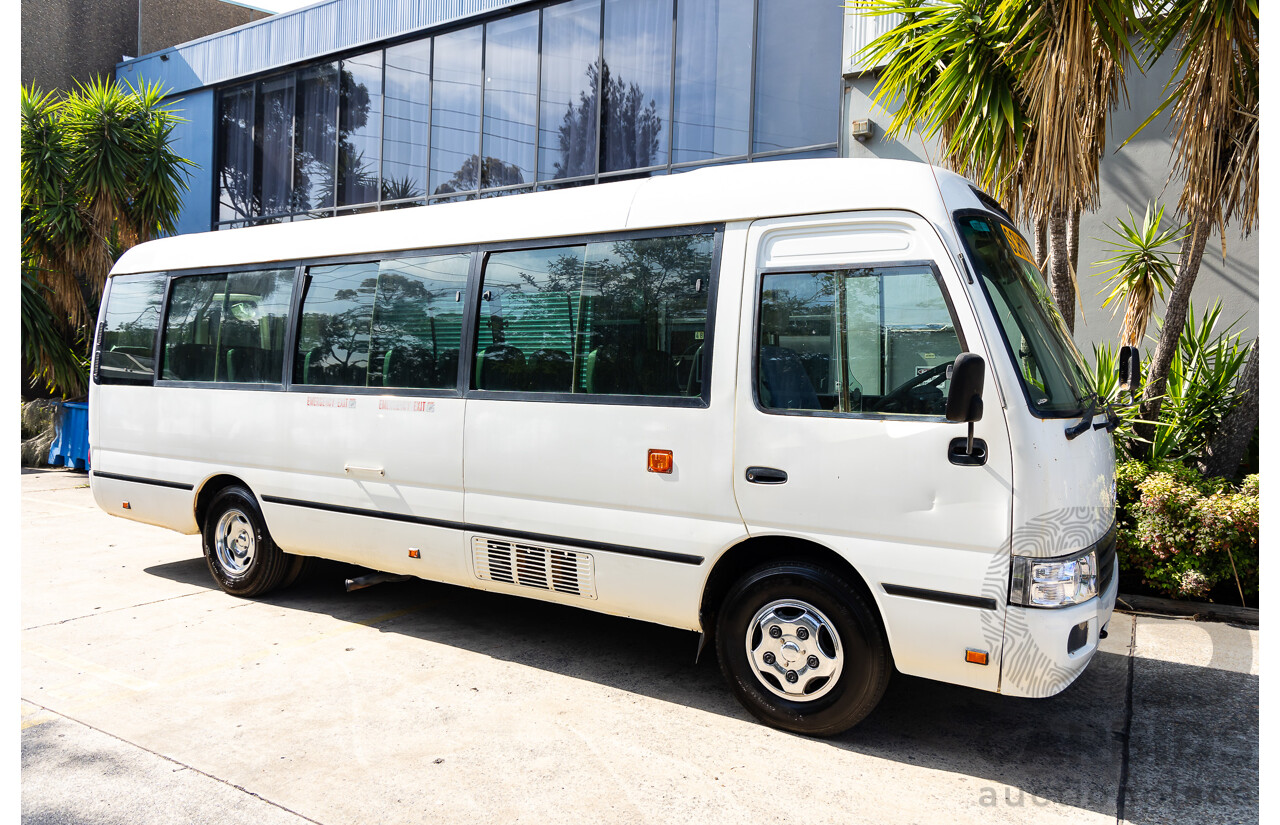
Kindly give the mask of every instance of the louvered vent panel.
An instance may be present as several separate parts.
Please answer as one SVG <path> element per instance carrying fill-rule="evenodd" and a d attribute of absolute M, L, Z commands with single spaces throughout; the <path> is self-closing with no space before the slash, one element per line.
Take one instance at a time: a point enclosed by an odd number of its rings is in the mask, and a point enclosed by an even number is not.
<path fill-rule="evenodd" d="M 475 574 L 480 579 L 501 582 L 595 599 L 593 557 L 585 553 L 478 536 L 473 539 L 473 562 Z"/>

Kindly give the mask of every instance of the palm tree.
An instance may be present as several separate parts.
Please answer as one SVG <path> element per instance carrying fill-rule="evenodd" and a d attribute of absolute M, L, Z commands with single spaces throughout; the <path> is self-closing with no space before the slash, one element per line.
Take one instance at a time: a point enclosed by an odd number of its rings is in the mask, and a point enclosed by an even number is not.
<path fill-rule="evenodd" d="M 1073 330 L 1077 297 L 1075 273 L 1079 212 L 1097 206 L 1099 161 L 1104 146 L 1106 120 L 1122 89 L 1122 67 L 1130 55 L 1129 34 L 1133 17 L 1130 0 L 944 0 L 862 0 L 857 7 L 865 13 L 902 15 L 900 24 L 868 45 L 862 56 L 872 62 L 887 64 L 877 86 L 876 102 L 897 96 L 900 104 L 888 130 L 894 134 L 917 128 L 930 138 L 940 135 L 946 147 L 944 163 L 959 173 L 972 177 L 1017 215 L 1034 226 L 1038 246 L 1047 234 L 1051 293 L 1069 328 Z"/>
<path fill-rule="evenodd" d="M 189 162 L 175 154 L 169 144 L 179 119 L 170 108 L 159 85 L 133 87 L 99 79 L 83 85 L 64 97 L 23 87 L 21 106 L 21 183 L 23 310 L 25 369 L 49 387 L 65 395 L 81 392 L 84 386 L 83 356 L 92 336 L 84 333 L 91 322 L 110 267 L 123 251 L 136 244 L 175 230 Z"/>
<path fill-rule="evenodd" d="M 1186 180 L 1176 209 L 1188 220 L 1189 231 L 1180 251 L 1177 276 L 1170 294 L 1162 330 L 1148 368 L 1139 417 L 1148 422 L 1157 421 L 1171 363 L 1186 321 L 1192 292 L 1209 232 L 1216 226 L 1225 239 L 1227 222 L 1238 222 L 1245 236 L 1257 227 L 1259 107 L 1259 13 L 1257 0 L 1160 0 L 1151 29 L 1149 58 L 1152 63 L 1175 43 L 1181 50 L 1165 89 L 1171 92 L 1139 130 L 1171 106 L 1175 135 L 1172 172 Z M 1136 430 L 1141 439 L 1151 440 L 1154 424 L 1140 424 Z"/>

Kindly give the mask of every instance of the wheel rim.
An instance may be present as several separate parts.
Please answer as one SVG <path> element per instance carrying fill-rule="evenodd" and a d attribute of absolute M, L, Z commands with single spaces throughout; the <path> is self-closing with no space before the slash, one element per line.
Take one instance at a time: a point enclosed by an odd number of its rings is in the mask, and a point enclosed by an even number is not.
<path fill-rule="evenodd" d="M 746 629 L 745 647 L 748 661 L 761 684 L 776 696 L 795 702 L 808 702 L 816 700 L 827 694 L 835 685 L 843 668 L 844 653 L 838 634 L 830 620 L 814 606 L 799 599 L 771 601 L 758 611 Z"/>
<path fill-rule="evenodd" d="M 252 565 L 256 549 L 256 540 L 253 525 L 245 513 L 237 509 L 229 509 L 220 518 L 215 529 L 215 558 L 224 574 L 233 579 L 244 577 Z"/>

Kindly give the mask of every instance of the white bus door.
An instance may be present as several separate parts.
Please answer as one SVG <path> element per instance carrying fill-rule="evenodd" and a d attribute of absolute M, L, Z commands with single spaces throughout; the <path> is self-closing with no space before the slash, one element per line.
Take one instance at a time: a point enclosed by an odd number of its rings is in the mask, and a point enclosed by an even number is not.
<path fill-rule="evenodd" d="M 966 435 L 967 425 L 945 421 L 949 366 L 961 351 L 985 352 L 957 278 L 933 229 L 920 218 L 900 213 L 869 213 L 797 225 L 795 220 L 758 221 L 749 232 L 747 287 L 744 291 L 739 353 L 734 469 L 735 495 L 750 534 L 801 537 L 836 551 L 863 577 L 882 615 L 899 671 L 993 690 L 998 689 L 1007 582 L 1012 485 L 1008 437 L 999 398 L 988 368 L 984 394 L 985 414 L 975 427 L 986 460 L 955 456 L 951 442 Z M 987 666 L 965 662 L 969 649 L 987 653 Z"/>

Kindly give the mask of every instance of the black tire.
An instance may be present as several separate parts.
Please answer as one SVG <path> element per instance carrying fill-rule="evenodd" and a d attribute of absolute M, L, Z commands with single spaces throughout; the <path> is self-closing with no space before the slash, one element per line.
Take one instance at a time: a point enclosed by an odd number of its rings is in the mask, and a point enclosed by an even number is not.
<path fill-rule="evenodd" d="M 290 563 L 283 580 L 280 585 L 281 588 L 288 588 L 301 581 L 305 581 L 314 569 L 315 557 L 290 554 L 285 554 Z"/>
<path fill-rule="evenodd" d="M 244 487 L 236 485 L 221 490 L 209 505 L 202 531 L 204 555 L 213 578 L 226 593 L 243 597 L 260 596 L 279 586 L 290 572 L 293 557 L 288 556 L 276 546 L 267 529 L 260 509 L 252 493 Z"/>
<path fill-rule="evenodd" d="M 735 583 L 722 602 L 716 624 L 716 650 L 721 669 L 735 695 L 751 714 L 768 725 L 802 734 L 826 738 L 844 732 L 866 717 L 882 698 L 894 667 L 880 619 L 865 597 L 840 576 L 812 563 L 773 563 L 750 571 Z M 795 617 L 796 624 L 768 643 L 763 638 L 765 624 L 772 626 L 777 620 L 754 621 L 763 610 L 767 616 Z M 752 662 L 762 649 L 772 655 L 778 677 L 765 665 Z M 822 668 L 835 669 L 835 676 L 824 677 L 818 668 L 809 671 L 806 665 L 817 660 Z M 784 681 L 792 682 L 791 691 L 808 691 L 809 695 L 786 696 Z M 783 657 L 795 657 L 795 670 L 784 671 Z M 816 633 L 796 629 L 801 625 L 820 628 Z M 775 655 L 767 649 L 770 645 L 786 647 Z M 794 601 L 809 610 L 792 610 Z M 754 644 L 756 655 L 747 651 Z"/>

